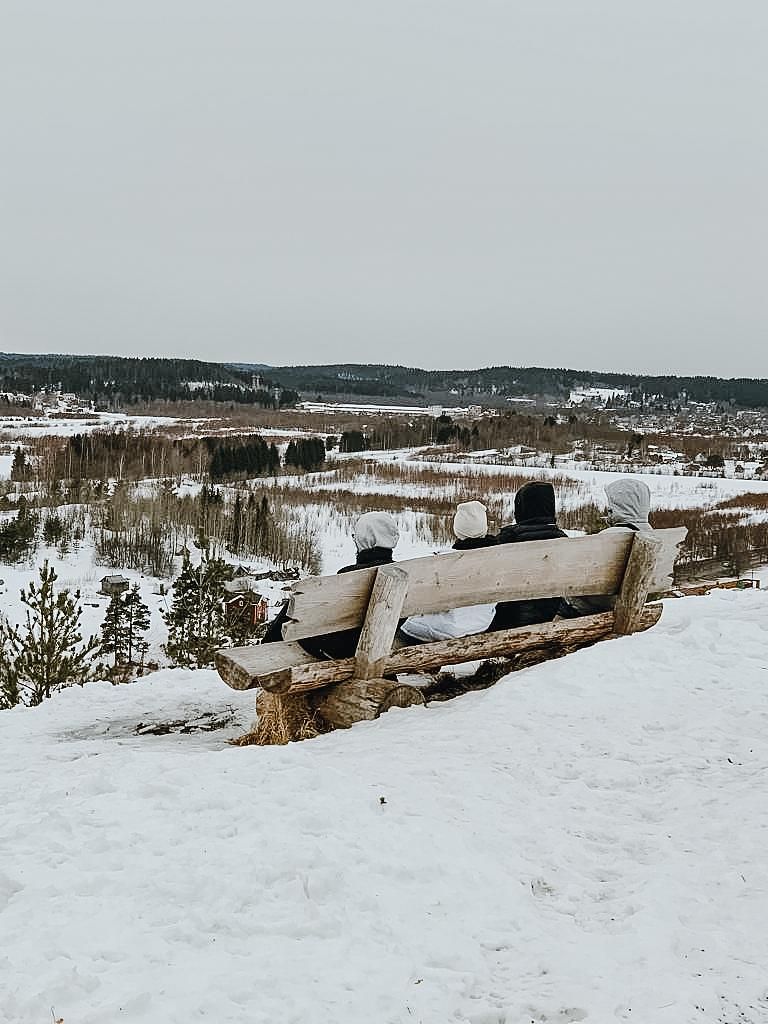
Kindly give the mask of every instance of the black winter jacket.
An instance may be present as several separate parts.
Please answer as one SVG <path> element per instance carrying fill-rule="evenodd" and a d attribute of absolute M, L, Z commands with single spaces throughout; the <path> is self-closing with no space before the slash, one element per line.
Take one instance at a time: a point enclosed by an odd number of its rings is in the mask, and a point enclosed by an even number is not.
<path fill-rule="evenodd" d="M 497 541 L 496 537 L 492 535 L 486 535 L 485 537 L 475 538 L 457 539 L 453 545 L 453 550 L 466 550 L 477 549 L 496 545 Z"/>
<path fill-rule="evenodd" d="M 490 631 L 521 627 L 552 620 L 557 613 L 561 598 L 556 597 L 524 601 L 504 602 L 497 604 L 495 615 L 490 627 Z M 525 522 L 503 527 L 498 536 L 498 543 L 515 543 L 534 540 L 544 540 L 568 537 L 549 517 L 538 517 Z"/>
<path fill-rule="evenodd" d="M 315 657 L 335 659 L 354 656 L 361 631 L 358 627 L 329 634 L 303 639 L 299 641 L 302 648 Z M 393 563 L 392 549 L 377 547 L 358 551 L 355 563 L 341 568 L 338 572 L 343 573 Z M 269 625 L 261 643 L 282 641 L 282 627 L 287 619 L 288 602 L 286 601 L 277 616 Z"/>
<path fill-rule="evenodd" d="M 355 563 L 345 566 L 338 570 L 338 574 L 344 573 L 361 569 L 393 563 L 393 552 L 392 548 L 374 547 L 359 551 L 358 550 Z"/>

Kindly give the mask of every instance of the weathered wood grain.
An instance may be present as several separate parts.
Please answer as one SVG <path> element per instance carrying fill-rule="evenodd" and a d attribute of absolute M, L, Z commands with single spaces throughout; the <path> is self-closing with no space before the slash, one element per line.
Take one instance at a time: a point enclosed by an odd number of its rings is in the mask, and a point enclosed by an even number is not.
<path fill-rule="evenodd" d="M 614 609 L 614 632 L 620 635 L 634 633 L 655 576 L 655 567 L 663 546 L 661 540 L 652 534 L 638 533 L 634 535 L 630 554 L 621 587 Z"/>
<path fill-rule="evenodd" d="M 375 719 L 393 707 L 406 707 L 426 704 L 424 694 L 416 687 L 391 680 L 381 679 L 354 679 L 329 688 L 316 703 L 316 709 L 325 721 L 338 728 L 347 728 L 359 721 Z"/>
<path fill-rule="evenodd" d="M 393 650 L 383 662 L 383 674 L 426 671 L 449 665 L 491 657 L 510 656 L 539 648 L 557 650 L 561 648 L 574 649 L 592 644 L 614 635 L 614 611 L 595 615 L 478 635 Z M 318 661 L 304 653 L 304 662 L 275 668 L 275 655 L 271 654 L 268 662 L 261 662 L 260 653 L 269 646 L 278 648 L 290 646 L 292 659 L 298 645 L 285 643 L 220 651 L 217 656 L 217 666 L 224 681 L 235 680 L 239 689 L 259 687 L 274 693 L 303 693 L 354 678 L 355 672 L 355 658 L 334 661 Z M 662 604 L 650 604 L 643 608 L 634 631 L 649 629 L 660 619 Z M 250 680 L 248 687 L 243 685 L 243 680 Z"/>
<path fill-rule="evenodd" d="M 257 675 L 272 675 L 276 672 L 283 671 L 289 672 L 292 666 L 305 665 L 317 660 L 303 649 L 297 642 L 282 642 L 219 650 L 215 656 L 215 664 L 221 678 L 234 690 L 247 690 L 259 686 Z"/>
<path fill-rule="evenodd" d="M 484 549 L 453 552 L 396 563 L 408 573 L 408 590 L 401 615 L 434 613 L 471 605 L 545 597 L 618 594 L 635 533 L 606 531 L 592 536 L 502 545 Z M 282 631 L 286 641 L 362 626 L 377 571 L 373 568 L 335 576 L 307 578 L 295 585 L 289 607 L 289 618 Z M 653 576 L 649 581 L 649 592 L 668 591 L 677 548 L 686 535 L 685 527 L 655 531 L 653 536 L 662 542 Z"/>
<path fill-rule="evenodd" d="M 355 678 L 362 680 L 380 677 L 383 661 L 390 652 L 407 592 L 409 580 L 408 573 L 397 564 L 379 566 L 371 594 L 366 615 L 360 635 L 355 656 Z"/>

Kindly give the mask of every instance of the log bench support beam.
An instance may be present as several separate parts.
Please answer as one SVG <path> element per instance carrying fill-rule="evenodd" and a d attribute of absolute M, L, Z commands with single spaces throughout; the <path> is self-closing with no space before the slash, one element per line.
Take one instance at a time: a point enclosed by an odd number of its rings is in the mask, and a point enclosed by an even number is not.
<path fill-rule="evenodd" d="M 616 636 L 614 611 L 579 618 L 552 622 L 420 645 L 409 646 L 393 650 L 384 663 L 382 675 L 429 672 L 444 666 L 497 657 L 511 657 L 533 650 L 574 650 Z M 260 646 L 236 650 L 223 650 L 217 654 L 217 667 L 222 678 L 236 689 L 260 688 L 275 694 L 304 693 L 353 679 L 355 674 L 355 659 L 349 658 L 332 661 L 317 661 L 307 654 L 304 663 L 275 670 L 266 665 L 266 672 L 259 662 Z M 662 604 L 654 603 L 643 608 L 634 628 L 636 632 L 649 629 L 661 618 Z"/>
<path fill-rule="evenodd" d="M 419 688 L 385 679 L 354 679 L 347 682 L 331 686 L 318 692 L 318 700 L 313 704 L 325 721 L 337 728 L 346 728 L 360 721 L 373 720 L 393 707 L 407 707 L 426 704 L 426 698 Z"/>
<path fill-rule="evenodd" d="M 354 678 L 363 680 L 381 677 L 383 664 L 391 651 L 408 588 L 408 572 L 396 564 L 382 566 L 378 569 L 356 650 Z"/>
<path fill-rule="evenodd" d="M 627 635 L 638 631 L 643 610 L 656 573 L 656 564 L 663 543 L 652 535 L 638 532 L 634 536 L 620 590 L 614 608 L 614 633 L 618 635 Z"/>

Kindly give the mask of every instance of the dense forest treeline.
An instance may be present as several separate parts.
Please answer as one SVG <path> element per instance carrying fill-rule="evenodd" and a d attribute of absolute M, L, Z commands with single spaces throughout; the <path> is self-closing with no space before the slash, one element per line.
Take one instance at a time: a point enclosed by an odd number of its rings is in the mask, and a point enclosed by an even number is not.
<path fill-rule="evenodd" d="M 635 402 L 652 395 L 668 401 L 714 402 L 752 408 L 768 407 L 768 380 L 759 378 L 721 378 L 706 376 L 647 375 L 562 368 L 496 366 L 467 370 L 431 370 L 395 365 L 350 363 L 270 367 L 259 364 L 229 364 L 189 359 L 46 354 L 42 355 L 0 353 L 0 392 L 31 394 L 43 388 L 58 388 L 104 408 L 160 401 L 173 402 L 196 400 L 269 407 L 294 405 L 301 392 L 305 396 L 364 395 L 427 404 L 431 398 L 452 393 L 468 402 L 481 396 L 540 397 L 565 401 L 573 388 L 602 386 L 628 391 Z"/>
<path fill-rule="evenodd" d="M 729 379 L 705 376 L 646 375 L 560 368 L 496 366 L 471 370 L 431 370 L 384 364 L 327 364 L 315 366 L 290 366 L 270 367 L 268 372 L 286 387 L 305 393 L 336 394 L 355 394 L 388 397 L 395 396 L 421 398 L 427 394 L 439 394 L 455 390 L 471 398 L 473 393 L 495 393 L 511 396 L 547 396 L 557 399 L 566 399 L 573 388 L 602 386 L 626 390 L 638 401 L 644 396 L 657 396 L 670 401 L 678 401 L 683 393 L 689 401 L 729 403 L 744 407 L 768 407 L 768 380 L 744 378 Z"/>
<path fill-rule="evenodd" d="M 91 483 L 102 484 L 111 479 L 134 481 L 190 475 L 198 479 L 206 477 L 216 481 L 243 479 L 274 475 L 281 470 L 281 458 L 276 446 L 256 434 L 232 435 L 225 438 L 213 436 L 170 438 L 152 432 L 100 430 L 64 438 L 53 436 L 30 439 L 24 448 L 17 446 L 13 457 L 10 476 L 12 481 L 43 483 L 50 489 L 65 485 L 75 501 L 90 491 L 85 485 Z M 325 460 L 325 442 L 318 438 L 310 438 L 288 446 L 286 465 L 294 469 L 317 470 Z"/>
<path fill-rule="evenodd" d="M 31 394 L 46 389 L 60 389 L 100 408 L 139 404 L 158 400 L 169 401 L 202 400 L 254 405 L 269 408 L 294 404 L 298 395 L 283 389 L 273 379 L 260 376 L 256 382 L 254 373 L 229 365 L 190 359 L 162 358 L 127 358 L 112 356 L 62 355 L 32 355 L 0 353 L 0 392 Z"/>

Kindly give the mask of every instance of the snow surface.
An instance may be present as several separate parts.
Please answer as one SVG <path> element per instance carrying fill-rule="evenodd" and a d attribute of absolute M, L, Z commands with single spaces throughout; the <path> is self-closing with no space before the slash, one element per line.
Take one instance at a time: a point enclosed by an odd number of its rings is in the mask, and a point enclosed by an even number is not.
<path fill-rule="evenodd" d="M 55 546 L 41 544 L 30 560 L 13 565 L 0 563 L 0 609 L 12 624 L 18 625 L 25 620 L 26 610 L 20 599 L 20 591 L 32 582 L 39 583 L 39 568 L 46 559 L 57 575 L 56 590 L 80 591 L 81 631 L 84 638 L 99 634 L 110 599 L 100 592 L 100 578 L 116 570 L 127 579 L 131 585 L 138 585 L 142 599 L 150 611 L 150 626 L 145 638 L 150 644 L 146 660 L 164 661 L 162 646 L 167 641 L 167 628 L 161 615 L 171 606 L 173 590 L 170 582 L 129 569 L 114 570 L 104 565 L 96 564 L 93 544 L 86 540 L 64 555 L 59 554 Z M 159 593 L 161 583 L 166 589 L 165 596 Z"/>
<path fill-rule="evenodd" d="M 265 1024 L 508 1024 L 633 1021 L 649 1024 L 751 1024 L 768 1021 L 768 799 L 768 595 L 758 592 L 721 592 L 667 603 L 661 623 L 648 633 L 607 643 L 513 675 L 489 690 L 431 707 L 390 712 L 378 722 L 284 748 L 232 748 L 225 740 L 250 720 L 253 696 L 226 689 L 213 672 L 162 671 L 129 686 L 94 684 L 62 693 L 40 708 L 0 712 L 0 1020 L 7 1024 L 51 1021 L 51 1009 L 68 1024 L 208 1021 Z M 138 736 L 138 723 L 171 721 L 234 708 L 235 722 L 224 732 Z"/>
<path fill-rule="evenodd" d="M 370 462 L 397 462 L 401 465 L 435 469 L 443 473 L 478 475 L 516 475 L 528 479 L 532 477 L 556 481 L 565 477 L 579 483 L 583 489 L 579 492 L 562 495 L 563 504 L 579 504 L 588 497 L 599 504 L 604 503 L 604 486 L 619 477 L 627 475 L 605 470 L 580 469 L 562 465 L 556 468 L 462 461 L 453 462 L 414 458 L 421 449 L 402 449 L 395 451 L 358 453 L 355 457 Z M 708 507 L 735 495 L 768 492 L 768 480 L 712 477 L 675 476 L 668 467 L 659 467 L 655 471 L 649 467 L 646 472 L 634 472 L 628 475 L 645 482 L 651 491 L 652 508 L 681 508 Z M 365 493 L 374 489 L 384 493 L 375 478 L 361 474 L 358 481 L 342 485 Z M 398 491 L 404 495 L 409 494 L 409 484 L 401 484 Z M 425 493 L 425 488 L 417 487 L 412 493 Z"/>
<path fill-rule="evenodd" d="M 97 430 L 124 429 L 144 430 L 166 428 L 184 421 L 176 417 L 100 412 L 89 412 L 79 416 L 71 416 L 61 417 L 38 414 L 27 416 L 0 417 L 0 436 L 5 440 L 26 437 L 65 436 L 87 433 Z"/>

